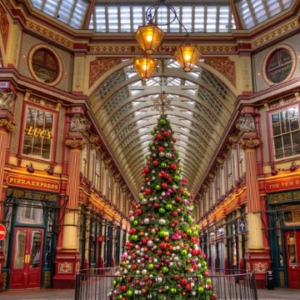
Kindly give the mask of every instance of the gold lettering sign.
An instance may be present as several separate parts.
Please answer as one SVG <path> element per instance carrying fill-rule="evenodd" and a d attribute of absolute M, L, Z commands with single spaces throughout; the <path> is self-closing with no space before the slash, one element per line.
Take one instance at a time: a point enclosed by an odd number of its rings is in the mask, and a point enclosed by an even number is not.
<path fill-rule="evenodd" d="M 33 126 L 29 126 L 31 127 L 25 129 L 25 131 L 26 135 L 31 136 L 37 137 L 39 138 L 52 139 L 53 137 L 52 132 L 46 129 L 37 128 L 33 128 Z"/>

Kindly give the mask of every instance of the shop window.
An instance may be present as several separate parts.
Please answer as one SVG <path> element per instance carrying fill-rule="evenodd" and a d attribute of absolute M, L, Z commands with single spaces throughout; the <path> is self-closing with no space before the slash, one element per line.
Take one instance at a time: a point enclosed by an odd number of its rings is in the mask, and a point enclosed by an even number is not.
<path fill-rule="evenodd" d="M 289 264 L 291 266 L 298 266 L 297 255 L 297 247 L 295 233 L 288 233 L 287 238 L 287 248 L 288 252 Z"/>
<path fill-rule="evenodd" d="M 289 51 L 288 51 L 284 49 L 279 49 L 272 54 L 267 65 L 267 75 L 269 80 L 274 83 L 279 83 L 285 80 L 289 75 L 291 71 L 292 67 L 292 57 Z"/>
<path fill-rule="evenodd" d="M 37 206 L 41 206 L 41 203 L 37 203 L 39 202 L 33 204 L 32 202 L 22 202 L 22 205 L 19 205 L 17 209 L 16 219 L 17 223 L 24 224 L 26 224 L 39 225 L 44 223 L 44 217 L 43 208 L 37 208 Z"/>
<path fill-rule="evenodd" d="M 98 191 L 100 188 L 100 170 L 101 172 L 100 167 L 100 160 L 97 156 L 96 160 L 95 173 L 95 186 Z"/>
<path fill-rule="evenodd" d="M 282 158 L 296 155 L 300 154 L 300 143 L 299 120 L 298 107 L 293 107 L 285 110 L 271 114 L 272 121 L 273 139 L 274 144 L 275 158 L 278 159 Z"/>
<path fill-rule="evenodd" d="M 51 159 L 51 150 L 53 134 L 52 135 L 53 127 L 53 114 L 48 112 L 37 109 L 31 107 L 27 107 L 26 114 L 26 123 L 24 140 L 23 149 L 23 154 L 30 155 L 45 159 Z"/>
<path fill-rule="evenodd" d="M 87 142 L 85 142 L 82 152 L 82 171 L 83 177 L 87 178 L 88 166 L 88 147 Z"/>
<path fill-rule="evenodd" d="M 55 56 L 52 52 L 47 49 L 39 49 L 33 54 L 32 59 L 32 64 L 33 70 L 35 74 L 42 82 L 47 83 L 51 83 L 55 81 L 58 76 L 59 71 L 58 68 L 58 64 L 57 60 Z"/>
<path fill-rule="evenodd" d="M 285 205 L 284 207 L 283 205 L 284 217 L 284 225 L 287 226 L 300 226 L 300 205 Z"/>

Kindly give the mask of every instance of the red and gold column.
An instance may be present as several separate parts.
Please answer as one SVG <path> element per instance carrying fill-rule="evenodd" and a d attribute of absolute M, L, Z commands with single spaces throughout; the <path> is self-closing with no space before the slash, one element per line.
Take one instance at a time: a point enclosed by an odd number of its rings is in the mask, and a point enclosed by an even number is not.
<path fill-rule="evenodd" d="M 247 269 L 255 272 L 256 280 L 258 288 L 265 288 L 265 271 L 270 268 L 270 254 L 266 252 L 263 242 L 263 234 L 261 216 L 258 212 L 261 210 L 260 203 L 259 185 L 257 175 L 257 156 L 256 149 L 260 146 L 260 141 L 254 137 L 249 139 L 245 139 L 241 141 L 241 145 L 244 149 L 245 153 L 246 177 L 247 215 L 248 243 L 248 250 L 245 257 Z"/>
<path fill-rule="evenodd" d="M 3 220 L 3 205 L 2 201 L 4 201 L 3 184 L 4 176 L 4 172 L 6 160 L 6 154 L 8 135 L 9 134 L 15 130 L 15 124 L 12 123 L 10 119 L 4 118 L 5 119 L 0 119 L 0 202 L 0 220 Z M 0 245 L 0 293 L 2 290 L 3 284 L 2 275 L 2 271 L 4 259 L 4 255 L 2 247 Z"/>
<path fill-rule="evenodd" d="M 78 209 L 80 181 L 81 153 L 82 146 L 84 145 L 84 141 L 80 138 L 66 139 L 66 145 L 69 149 L 69 175 L 67 189 L 67 194 L 69 197 L 67 208 L 64 215 L 64 224 L 62 232 L 63 236 L 62 243 L 62 247 L 60 251 L 56 256 L 56 275 L 54 276 L 53 285 L 54 288 L 75 288 L 76 271 L 80 269 L 80 258 L 78 232 Z"/>

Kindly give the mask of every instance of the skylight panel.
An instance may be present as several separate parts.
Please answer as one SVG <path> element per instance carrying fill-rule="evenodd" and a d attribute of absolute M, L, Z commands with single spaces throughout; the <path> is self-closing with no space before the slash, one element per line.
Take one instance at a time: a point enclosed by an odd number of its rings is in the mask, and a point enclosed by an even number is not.
<path fill-rule="evenodd" d="M 174 20 L 174 22 L 170 24 L 170 32 L 179 32 L 180 26 L 177 20 Z M 181 18 L 180 11 L 180 7 L 178 6 L 173 6 L 173 8 L 174 8 L 179 19 Z M 170 13 L 170 16 L 171 20 L 170 20 L 171 22 L 174 17 L 174 14 L 172 13 Z"/>
<path fill-rule="evenodd" d="M 186 80 L 185 83 L 186 86 L 194 86 L 195 84 L 193 82 Z"/>
<path fill-rule="evenodd" d="M 197 32 L 204 32 L 205 30 L 204 26 L 205 14 L 205 7 L 203 6 L 195 6 L 194 15 L 194 20 L 195 18 L 194 25 L 194 31 Z"/>
<path fill-rule="evenodd" d="M 91 17 L 89 27 L 90 31 L 92 29 L 94 29 L 94 14 L 91 14 Z"/>
<path fill-rule="evenodd" d="M 147 134 L 142 136 L 139 138 L 143 139 L 147 138 L 152 135 L 149 134 Z"/>
<path fill-rule="evenodd" d="M 108 6 L 108 31 L 111 32 L 118 32 L 119 30 L 119 25 L 118 10 L 118 6 Z"/>
<path fill-rule="evenodd" d="M 168 32 L 168 25 L 163 25 L 163 24 L 167 24 L 168 22 L 168 9 L 166 7 L 162 7 L 158 10 L 157 15 L 157 17 L 156 17 L 158 24 L 162 24 L 160 25 L 159 26 L 162 30 L 166 32 L 167 30 Z"/>
<path fill-rule="evenodd" d="M 32 3 L 35 8 L 40 9 L 41 9 L 43 4 L 43 0 L 32 0 Z"/>
<path fill-rule="evenodd" d="M 186 135 L 181 134 L 179 134 L 180 137 L 185 139 L 189 139 L 188 138 Z"/>
<path fill-rule="evenodd" d="M 139 131 L 139 133 L 141 133 L 147 130 L 149 128 L 147 127 L 143 127 L 145 128 L 141 128 L 137 131 Z"/>
<path fill-rule="evenodd" d="M 187 101 L 186 103 L 192 106 L 196 105 L 195 104 L 195 101 Z"/>
<path fill-rule="evenodd" d="M 148 121 L 146 120 L 139 120 L 135 123 L 140 124 L 142 124 Z"/>
<path fill-rule="evenodd" d="M 135 101 L 131 103 L 134 105 L 132 106 L 136 106 L 142 103 L 143 102 Z"/>
<path fill-rule="evenodd" d="M 136 72 L 127 72 L 127 74 L 128 78 L 132 78 L 132 77 L 136 76 Z"/>
<path fill-rule="evenodd" d="M 218 31 L 221 32 L 228 32 L 229 26 L 229 7 L 227 6 L 220 6 L 219 11 L 219 26 Z"/>
<path fill-rule="evenodd" d="M 179 143 L 186 146 L 187 144 L 187 143 L 183 141 L 179 141 Z"/>
<path fill-rule="evenodd" d="M 207 9 L 207 13 L 206 28 L 206 32 L 216 32 L 217 12 L 217 7 L 215 6 L 208 6 Z"/>
<path fill-rule="evenodd" d="M 141 92 L 140 90 L 131 90 L 132 95 L 135 95 Z"/>
<path fill-rule="evenodd" d="M 244 0 L 239 3 L 238 2 L 238 7 L 246 29 L 253 27 L 255 25 L 250 9 L 248 4 L 246 0 Z"/>
<path fill-rule="evenodd" d="M 190 133 L 190 129 L 183 127 L 181 127 L 181 130 L 186 131 L 184 132 Z"/>
<path fill-rule="evenodd" d="M 189 72 L 189 76 L 190 75 L 193 77 L 198 78 L 200 74 L 200 72 Z"/>
<path fill-rule="evenodd" d="M 71 20 L 70 25 L 73 27 L 78 29 L 82 27 L 82 25 L 87 9 L 88 6 L 86 2 L 79 0 L 78 0 L 75 7 Z M 62 2 L 64 2 L 63 0 Z"/>
<path fill-rule="evenodd" d="M 132 11 L 133 9 L 133 31 L 136 32 L 139 26 L 143 25 L 143 10 L 142 6 L 133 6 Z"/>
<path fill-rule="evenodd" d="M 96 31 L 101 32 L 106 32 L 106 24 L 105 7 L 103 6 L 96 6 L 95 10 L 96 18 Z"/>
<path fill-rule="evenodd" d="M 182 9 L 182 19 L 181 17 L 182 22 L 187 29 L 187 31 L 191 32 L 192 30 L 192 7 L 190 6 L 183 6 Z"/>
<path fill-rule="evenodd" d="M 120 23 L 121 32 L 130 32 L 131 30 L 131 13 L 130 6 L 120 6 L 120 15 L 121 25 Z"/>
<path fill-rule="evenodd" d="M 183 113 L 188 115 L 192 115 L 194 114 L 190 111 L 186 110 L 187 111 L 182 111 Z"/>
<path fill-rule="evenodd" d="M 264 7 L 264 5 L 261 0 L 252 0 L 252 6 L 255 13 L 257 23 L 259 23 L 267 19 L 267 13 Z"/>
<path fill-rule="evenodd" d="M 268 9 L 270 13 L 270 16 L 272 16 L 280 12 L 281 10 L 280 5 L 278 1 L 279 0 L 266 0 L 266 2 Z"/>
<path fill-rule="evenodd" d="M 288 8 L 292 2 L 292 0 L 282 0 L 283 5 L 284 9 Z"/>
<path fill-rule="evenodd" d="M 188 125 L 191 125 L 192 122 L 186 119 L 181 119 L 181 123 L 182 122 Z"/>
<path fill-rule="evenodd" d="M 136 111 L 135 114 L 135 116 L 137 116 L 141 115 L 145 113 L 144 111 Z"/>
<path fill-rule="evenodd" d="M 142 86 L 142 84 L 140 80 L 137 81 L 131 84 L 132 87 L 137 86 Z"/>
<path fill-rule="evenodd" d="M 57 10 L 59 2 L 58 0 L 47 0 L 45 4 L 44 11 L 46 13 L 52 16 L 54 16 Z"/>
<path fill-rule="evenodd" d="M 185 91 L 193 95 L 197 94 L 196 93 L 196 89 L 185 89 Z"/>

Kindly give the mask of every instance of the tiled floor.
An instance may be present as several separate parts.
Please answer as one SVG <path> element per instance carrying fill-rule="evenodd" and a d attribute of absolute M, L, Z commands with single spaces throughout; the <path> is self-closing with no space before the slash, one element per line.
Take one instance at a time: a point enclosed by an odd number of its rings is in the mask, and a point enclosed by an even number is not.
<path fill-rule="evenodd" d="M 20 291 L 16 292 L 16 291 L 5 292 L 0 295 L 0 300 L 26 300 L 30 299 L 35 300 L 49 300 L 47 299 L 56 300 L 74 300 L 74 290 L 54 290 L 50 289 L 48 290 Z M 272 291 L 268 290 L 258 290 L 258 299 L 261 300 L 300 300 L 300 290 L 284 289 L 277 288 L 277 289 Z"/>

